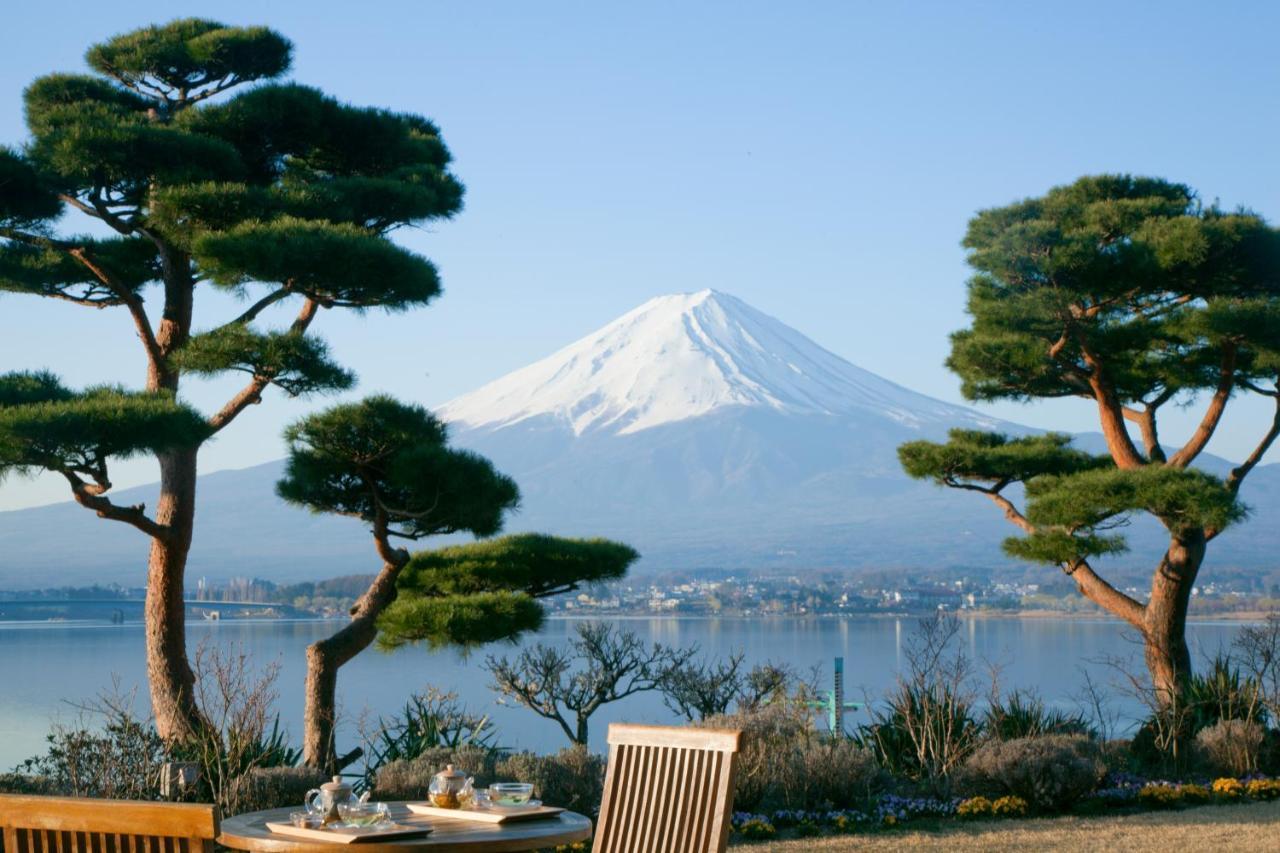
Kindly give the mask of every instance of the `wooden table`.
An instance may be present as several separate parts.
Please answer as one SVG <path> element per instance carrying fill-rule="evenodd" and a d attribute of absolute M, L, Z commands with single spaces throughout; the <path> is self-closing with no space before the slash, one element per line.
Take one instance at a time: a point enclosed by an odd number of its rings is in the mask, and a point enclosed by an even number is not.
<path fill-rule="evenodd" d="M 557 817 L 499 825 L 416 815 L 407 810 L 405 802 L 391 802 L 391 818 L 399 824 L 431 826 L 432 832 L 422 837 L 380 842 L 359 842 L 352 844 L 314 842 L 288 838 L 265 829 L 266 821 L 288 823 L 290 812 L 301 811 L 299 807 L 248 813 L 223 820 L 218 843 L 229 848 L 257 853 L 333 853 L 344 849 L 359 853 L 411 853 L 420 849 L 426 853 L 513 853 L 536 850 L 589 839 L 592 834 L 591 821 L 583 815 L 565 811 Z"/>

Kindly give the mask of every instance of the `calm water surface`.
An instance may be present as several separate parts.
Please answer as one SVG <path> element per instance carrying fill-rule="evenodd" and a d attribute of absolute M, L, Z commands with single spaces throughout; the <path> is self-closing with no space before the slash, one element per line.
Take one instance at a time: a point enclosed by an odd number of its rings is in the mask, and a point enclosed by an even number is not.
<path fill-rule="evenodd" d="M 39 751 L 51 723 L 75 721 L 79 713 L 73 705 L 110 688 L 115 677 L 124 688 L 138 687 L 139 709 L 145 710 L 146 696 L 143 634 L 141 625 L 0 624 L 0 771 Z M 742 649 L 751 663 L 769 660 L 788 663 L 800 671 L 820 664 L 829 683 L 832 657 L 844 655 L 848 698 L 879 697 L 891 686 L 902 660 L 902 646 L 917 621 L 912 618 L 714 619 L 637 618 L 624 621 L 643 637 L 666 644 L 699 645 L 705 653 L 721 655 Z M 455 691 L 471 710 L 490 715 L 505 746 L 547 751 L 566 745 L 558 726 L 525 710 L 498 704 L 483 666 L 485 655 L 407 648 L 388 654 L 371 649 L 341 670 L 339 693 L 345 728 L 341 749 L 354 745 L 355 719 L 362 714 L 383 715 L 396 712 L 409 692 L 431 685 Z M 1036 688 L 1050 702 L 1072 709 L 1086 669 L 1102 684 L 1114 681 L 1114 673 L 1097 658 L 1119 655 L 1141 659 L 1128 627 L 1111 621 L 1028 619 L 969 620 L 962 625 L 962 638 L 973 659 L 1001 664 L 1003 686 Z M 300 730 L 306 645 L 335 631 L 335 623 L 262 621 L 191 624 L 188 636 L 193 649 L 203 642 L 250 653 L 257 665 L 279 664 L 278 711 L 295 739 Z M 641 694 L 605 708 L 592 718 L 592 746 L 602 750 L 606 723 L 616 720 L 664 723 L 674 718 L 655 694 Z M 1229 645 L 1239 627 L 1236 623 L 1195 623 L 1189 628 L 1193 651 L 1201 658 Z M 562 644 L 572 632 L 572 620 L 551 620 L 536 640 Z M 1132 717 L 1136 710 L 1117 698 L 1117 708 Z M 515 647 L 498 647 L 486 651 L 511 654 Z M 850 721 L 866 721 L 865 712 L 857 712 Z"/>

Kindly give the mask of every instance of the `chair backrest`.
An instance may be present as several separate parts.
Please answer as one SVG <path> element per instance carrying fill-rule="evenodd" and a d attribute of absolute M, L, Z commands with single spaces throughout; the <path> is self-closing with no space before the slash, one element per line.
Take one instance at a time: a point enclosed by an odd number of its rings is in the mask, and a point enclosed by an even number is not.
<path fill-rule="evenodd" d="M 211 805 L 181 804 L 14 795 L 0 795 L 0 830 L 3 853 L 212 853 L 218 830 L 216 808 Z"/>
<path fill-rule="evenodd" d="M 594 853 L 718 853 L 725 849 L 730 825 L 734 782 L 741 731 L 613 724 L 608 732 L 609 754 L 603 799 L 593 846 Z"/>

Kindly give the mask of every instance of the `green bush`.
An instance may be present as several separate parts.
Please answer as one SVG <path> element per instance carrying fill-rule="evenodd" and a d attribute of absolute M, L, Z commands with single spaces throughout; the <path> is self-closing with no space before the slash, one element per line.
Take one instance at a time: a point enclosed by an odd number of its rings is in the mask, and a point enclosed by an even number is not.
<path fill-rule="evenodd" d="M 265 767 L 252 770 L 234 780 L 232 798 L 245 812 L 288 807 L 301 807 L 307 791 L 329 781 L 329 777 L 321 771 L 306 767 Z"/>
<path fill-rule="evenodd" d="M 58 789 L 48 777 L 36 775 L 28 775 L 16 772 L 0 773 L 0 794 L 18 794 L 48 796 L 67 793 Z"/>
<path fill-rule="evenodd" d="M 888 697 L 888 710 L 876 713 L 874 722 L 860 728 L 856 739 L 865 746 L 874 750 L 882 766 L 895 775 L 945 789 L 946 781 L 974 750 L 980 740 L 981 724 L 974 718 L 972 705 L 965 693 L 949 684 L 939 681 L 925 684 L 903 683 Z"/>
<path fill-rule="evenodd" d="M 56 726 L 46 737 L 48 747 L 45 753 L 22 762 L 15 770 L 20 776 L 41 778 L 48 792 L 67 796 L 121 799 L 149 800 L 161 798 L 160 774 L 167 757 L 164 745 L 149 722 L 137 719 L 121 705 L 105 710 L 102 726 L 94 729 L 84 725 L 73 727 Z"/>
<path fill-rule="evenodd" d="M 1024 691 L 1015 691 L 1003 700 L 994 702 L 985 714 L 984 727 L 986 735 L 1001 740 L 1011 740 L 1048 734 L 1070 734 L 1093 735 L 1091 728 L 1081 713 L 1071 714 L 1055 709 L 1049 709 L 1038 695 Z"/>
<path fill-rule="evenodd" d="M 466 746 L 455 750 L 441 747 L 426 749 L 416 758 L 389 762 L 376 771 L 373 789 L 375 798 L 382 800 L 424 800 L 433 776 L 445 768 L 449 764 L 475 778 L 477 786 L 484 786 L 495 780 L 495 770 L 500 754 L 496 749 L 474 746 Z"/>
<path fill-rule="evenodd" d="M 994 797 L 1009 795 L 1019 797 L 1040 811 L 1063 811 L 1094 789 L 1105 772 L 1095 743 L 1088 738 L 1077 735 L 1044 735 L 1007 741 L 989 741 L 977 749 L 957 775 L 956 788 L 964 794 Z"/>
<path fill-rule="evenodd" d="M 525 752 L 510 755 L 497 762 L 495 781 L 512 781 L 531 782 L 534 786 L 534 796 L 546 803 L 593 816 L 598 813 L 602 799 L 606 761 L 603 757 L 592 753 L 585 747 L 580 745 L 567 748 L 553 755 L 543 756 Z"/>

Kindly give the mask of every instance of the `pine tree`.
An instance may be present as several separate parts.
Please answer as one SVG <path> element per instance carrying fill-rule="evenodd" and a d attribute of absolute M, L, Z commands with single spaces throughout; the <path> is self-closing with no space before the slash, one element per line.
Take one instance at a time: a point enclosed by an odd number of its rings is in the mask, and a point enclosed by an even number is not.
<path fill-rule="evenodd" d="M 289 453 L 285 475 L 277 487 L 282 498 L 315 511 L 354 517 L 369 524 L 382 568 L 351 609 L 351 621 L 338 632 L 308 647 L 303 746 L 306 763 L 334 771 L 358 757 L 358 751 L 338 757 L 335 740 L 337 670 L 376 641 L 388 649 L 410 643 L 470 646 L 511 638 L 541 626 L 544 614 L 539 599 L 577 589 L 580 584 L 621 577 L 638 555 L 627 546 L 600 540 L 576 540 L 526 534 L 411 554 L 391 541 L 465 532 L 486 538 L 500 531 L 505 515 L 518 505 L 518 487 L 481 456 L 447 447 L 447 428 L 423 408 L 378 396 L 304 418 L 286 431 Z"/>
<path fill-rule="evenodd" d="M 1061 433 L 1019 438 L 968 430 L 953 431 L 947 444 L 918 441 L 903 445 L 898 453 L 908 475 L 987 496 L 1024 535 L 1004 542 L 1009 555 L 1058 566 L 1073 579 L 1081 593 L 1141 632 L 1153 684 L 1166 704 L 1178 699 L 1192 668 L 1184 627 L 1191 594 L 1210 542 L 1247 512 L 1237 497 L 1243 481 L 1280 435 L 1280 236 L 1257 214 L 1202 205 L 1190 188 L 1163 180 L 1125 176 L 1095 176 L 1053 189 L 1044 196 L 980 213 L 971 222 L 964 242 L 974 274 L 968 285 L 969 327 L 954 334 L 948 366 L 962 378 L 964 395 L 973 401 L 1083 398 L 1095 406 L 1109 453 L 1098 458 L 1075 449 Z M 1246 393 L 1270 397 L 1276 413 L 1249 457 L 1223 480 L 1191 467 L 1215 433 L 1232 398 Z M 1095 570 L 1094 562 L 1127 549 L 1125 538 L 1114 531 L 1135 514 L 1153 515 L 1167 530 L 1170 545 L 1157 563 L 1145 603 L 1114 587 Z M 1159 415 L 1168 405 L 1189 405 L 1205 399 L 1199 424 L 1183 445 L 1169 452 L 1160 442 Z M 1025 511 L 1010 488 L 1024 486 Z"/>
<path fill-rule="evenodd" d="M 54 74 L 33 81 L 24 94 L 30 140 L 22 150 L 0 149 L 0 290 L 128 314 L 148 366 L 140 391 L 111 387 L 72 391 L 47 374 L 14 373 L 0 380 L 0 472 L 48 470 L 67 478 L 74 499 L 103 518 L 130 524 L 151 539 L 146 610 L 146 643 L 152 704 L 158 730 L 167 740 L 190 737 L 201 722 L 185 647 L 183 581 L 194 525 L 198 450 L 274 386 L 289 396 L 348 389 L 355 377 L 331 359 L 311 328 L 321 308 L 405 310 L 425 305 L 441 291 L 435 266 L 387 239 L 400 226 L 453 216 L 460 209 L 463 187 L 448 171 L 450 156 L 435 125 L 420 116 L 349 106 L 306 86 L 275 81 L 289 69 L 293 45 L 270 29 L 229 27 L 203 19 L 185 19 L 120 35 L 90 49 L 85 58 L 94 75 Z M 161 475 L 159 501 L 151 514 L 144 506 L 119 506 L 110 499 L 109 460 L 145 453 L 157 456 Z M 179 393 L 183 375 L 246 374 L 246 384 L 216 412 L 205 415 L 184 404 Z M 242 311 L 216 320 L 197 313 L 215 290 L 243 297 Z M 261 328 L 264 311 L 292 303 L 298 313 L 284 329 Z M 85 217 L 103 237 L 63 232 L 62 213 Z M 87 351 L 93 342 L 68 342 Z"/>

